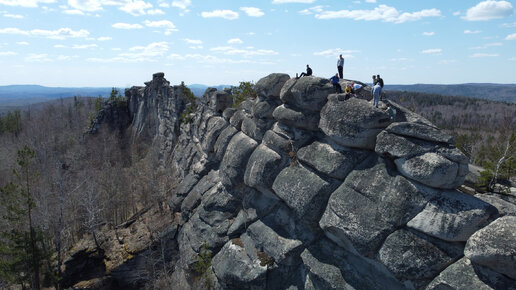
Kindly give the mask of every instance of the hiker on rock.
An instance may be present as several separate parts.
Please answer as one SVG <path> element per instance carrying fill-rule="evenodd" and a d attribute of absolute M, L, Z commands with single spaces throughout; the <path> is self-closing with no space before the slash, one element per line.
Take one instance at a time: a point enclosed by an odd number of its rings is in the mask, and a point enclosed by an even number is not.
<path fill-rule="evenodd" d="M 384 85 L 384 81 L 383 80 L 380 76 L 379 73 L 376 78 L 377 81 L 380 85 L 383 90 Z"/>
<path fill-rule="evenodd" d="M 385 110 L 386 110 L 390 117 L 390 120 L 393 121 L 395 120 L 396 114 L 396 110 L 389 104 L 391 103 L 387 103 L 386 106 Z"/>
<path fill-rule="evenodd" d="M 373 86 L 377 84 L 378 82 L 378 81 L 375 75 L 372 76 L 373 82 Z"/>
<path fill-rule="evenodd" d="M 379 83 L 377 82 L 373 87 L 372 91 L 373 99 L 373 103 L 376 108 L 378 108 L 379 101 L 382 89 Z"/>
<path fill-rule="evenodd" d="M 302 72 L 298 78 L 305 76 L 312 76 L 312 70 L 307 63 L 306 68 L 307 66 L 306 70 L 306 74 L 305 72 Z"/>
<path fill-rule="evenodd" d="M 335 89 L 335 92 L 338 93 L 342 93 L 342 89 L 339 83 L 339 75 L 337 74 L 336 73 L 334 77 L 333 75 L 330 79 L 332 84 Z"/>
<path fill-rule="evenodd" d="M 342 80 L 343 78 L 343 74 L 344 58 L 343 59 L 342 55 L 341 53 L 337 62 L 337 65 L 339 76 Z"/>

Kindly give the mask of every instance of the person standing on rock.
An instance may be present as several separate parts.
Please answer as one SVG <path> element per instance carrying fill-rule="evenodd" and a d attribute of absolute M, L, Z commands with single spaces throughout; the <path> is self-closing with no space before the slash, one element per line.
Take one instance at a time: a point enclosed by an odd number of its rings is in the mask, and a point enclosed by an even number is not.
<path fill-rule="evenodd" d="M 335 89 L 335 92 L 338 93 L 342 93 L 342 89 L 339 83 L 339 76 L 338 74 L 334 74 L 336 75 L 330 78 L 332 84 Z"/>
<path fill-rule="evenodd" d="M 343 59 L 342 54 L 340 54 L 337 64 L 338 71 L 340 79 L 343 79 L 343 74 L 344 58 Z"/>
<path fill-rule="evenodd" d="M 373 99 L 373 103 L 376 108 L 378 108 L 379 101 L 382 89 L 379 83 L 377 82 L 373 87 L 372 91 Z"/>
<path fill-rule="evenodd" d="M 383 90 L 384 85 L 384 81 L 383 80 L 380 76 L 379 73 L 376 78 L 377 81 L 380 85 Z"/>
<path fill-rule="evenodd" d="M 372 76 L 373 82 L 373 86 L 377 84 L 378 81 L 375 75 Z"/>
<path fill-rule="evenodd" d="M 298 78 L 305 76 L 311 76 L 312 74 L 312 70 L 307 63 L 306 73 L 304 72 L 302 72 Z"/>

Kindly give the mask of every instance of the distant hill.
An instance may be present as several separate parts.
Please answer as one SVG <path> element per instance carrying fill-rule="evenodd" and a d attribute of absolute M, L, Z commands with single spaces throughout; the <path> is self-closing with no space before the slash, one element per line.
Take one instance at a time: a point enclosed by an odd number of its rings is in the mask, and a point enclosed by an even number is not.
<path fill-rule="evenodd" d="M 454 84 L 450 85 L 428 84 L 400 85 L 385 85 L 385 90 L 394 91 L 399 91 L 418 92 L 429 93 L 452 96 L 461 96 L 507 102 L 516 103 L 516 84 L 504 84 L 482 83 L 468 83 L 464 84 Z"/>
<path fill-rule="evenodd" d="M 229 88 L 233 86 L 229 85 L 226 85 L 210 86 L 199 84 L 190 84 L 192 85 L 187 85 L 196 97 L 200 97 L 203 95 L 207 88 L 212 87 L 217 89 L 218 90 L 222 90 L 225 88 Z"/>
<path fill-rule="evenodd" d="M 8 86 L 0 86 L 0 106 L 11 107 L 23 106 L 36 103 L 48 101 L 54 99 L 64 98 L 76 96 L 91 96 L 96 97 L 98 96 L 109 97 L 112 88 L 100 87 L 66 88 L 68 87 L 48 87 L 36 85 L 10 85 Z"/>

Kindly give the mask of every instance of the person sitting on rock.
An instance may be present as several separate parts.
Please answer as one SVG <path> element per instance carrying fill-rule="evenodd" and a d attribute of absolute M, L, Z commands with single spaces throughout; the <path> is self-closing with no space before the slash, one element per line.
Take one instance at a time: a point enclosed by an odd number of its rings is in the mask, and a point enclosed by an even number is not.
<path fill-rule="evenodd" d="M 307 63 L 307 66 L 306 73 L 304 72 L 302 72 L 298 78 L 305 76 L 312 76 L 312 70 Z"/>
<path fill-rule="evenodd" d="M 347 84 L 345 89 L 345 93 L 348 94 L 353 94 L 354 92 L 353 88 L 351 84 Z"/>
<path fill-rule="evenodd" d="M 351 85 L 355 94 L 359 93 L 362 89 L 364 87 L 360 84 L 359 84 L 352 82 Z"/>
<path fill-rule="evenodd" d="M 396 114 L 396 110 L 389 104 L 391 103 L 387 103 L 386 106 L 385 110 L 386 110 L 390 117 L 390 120 L 393 121 L 395 120 Z"/>
<path fill-rule="evenodd" d="M 342 93 L 342 89 L 339 83 L 339 76 L 337 72 L 334 77 L 333 75 L 330 79 L 333 86 L 335 88 L 335 92 L 338 93 Z"/>

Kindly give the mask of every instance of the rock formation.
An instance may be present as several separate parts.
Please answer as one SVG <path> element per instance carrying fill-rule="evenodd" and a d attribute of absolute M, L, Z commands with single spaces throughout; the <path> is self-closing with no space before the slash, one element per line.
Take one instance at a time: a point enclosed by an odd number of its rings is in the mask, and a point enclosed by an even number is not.
<path fill-rule="evenodd" d="M 145 88 L 134 87 L 127 91 L 133 122 L 131 127 L 135 137 L 143 136 L 159 138 L 159 148 L 167 159 L 166 164 L 182 182 L 170 198 L 169 207 L 178 217 L 176 238 L 177 252 L 174 272 L 170 278 L 178 289 L 195 288 L 195 274 L 192 270 L 203 248 L 211 251 L 213 259 L 205 277 L 214 289 L 409 289 L 476 288 L 516 289 L 516 224 L 513 204 L 505 205 L 506 211 L 502 214 L 489 201 L 455 190 L 463 183 L 468 172 L 468 160 L 453 144 L 453 139 L 423 118 L 392 102 L 397 112 L 394 121 L 384 109 L 374 107 L 365 98 L 348 98 L 334 93 L 328 80 L 316 77 L 291 78 L 285 74 L 272 74 L 255 83 L 257 98 L 244 101 L 237 110 L 229 106 L 228 93 L 208 90 L 191 122 L 179 126 L 177 121 L 184 104 L 176 87 L 169 87 L 162 75 L 156 75 Z"/>

